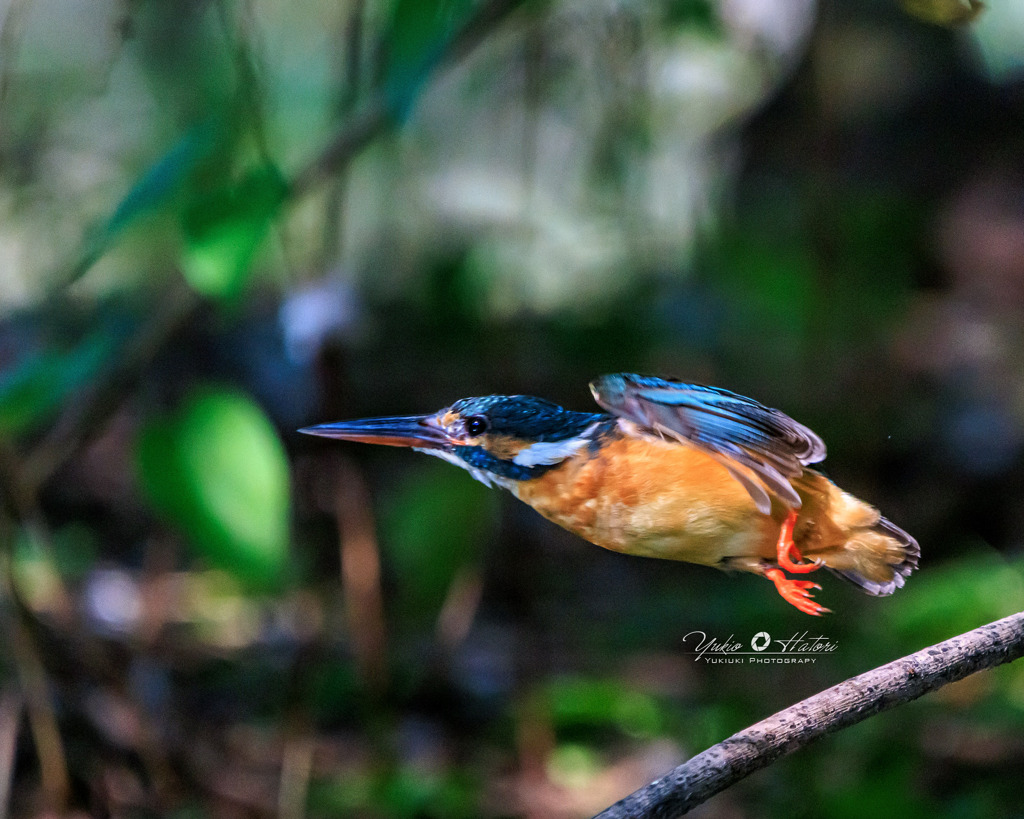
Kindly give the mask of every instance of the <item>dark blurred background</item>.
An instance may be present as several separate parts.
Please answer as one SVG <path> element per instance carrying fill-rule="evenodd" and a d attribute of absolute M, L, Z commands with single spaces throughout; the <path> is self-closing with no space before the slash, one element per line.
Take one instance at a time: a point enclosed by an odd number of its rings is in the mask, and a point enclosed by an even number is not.
<path fill-rule="evenodd" d="M 73 815 L 212 817 L 586 817 L 731 733 L 846 677 L 1024 607 L 1024 4 L 994 0 L 981 13 L 959 0 L 379 0 L 2 0 L 0 10 L 0 818 Z M 922 567 L 892 599 L 871 599 L 831 578 L 817 597 L 837 613 L 817 620 L 788 607 L 762 578 L 602 552 L 451 466 L 407 452 L 303 438 L 298 426 L 348 417 L 430 412 L 468 395 L 528 392 L 589 411 L 588 379 L 615 370 L 671 375 L 748 394 L 807 423 L 829 443 L 825 472 L 920 539 Z M 819 742 L 718 796 L 694 814 L 704 817 L 983 817 L 1024 815 L 1024 668 L 1008 665 Z M 754 633 L 826 635 L 839 649 L 811 665 L 715 666 L 694 660 L 683 637 L 694 630 L 747 643 Z"/>

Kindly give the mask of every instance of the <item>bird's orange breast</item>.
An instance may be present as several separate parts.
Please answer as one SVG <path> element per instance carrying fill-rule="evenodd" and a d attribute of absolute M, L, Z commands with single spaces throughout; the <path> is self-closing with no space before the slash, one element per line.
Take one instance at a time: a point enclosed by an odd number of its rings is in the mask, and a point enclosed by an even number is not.
<path fill-rule="evenodd" d="M 777 525 L 770 517 L 760 514 L 746 490 L 719 462 L 690 445 L 625 435 L 617 430 L 596 452 L 584 447 L 580 453 L 539 477 L 516 486 L 516 495 L 552 521 L 598 545 L 619 552 L 713 565 L 729 557 L 759 554 L 774 535 Z"/>

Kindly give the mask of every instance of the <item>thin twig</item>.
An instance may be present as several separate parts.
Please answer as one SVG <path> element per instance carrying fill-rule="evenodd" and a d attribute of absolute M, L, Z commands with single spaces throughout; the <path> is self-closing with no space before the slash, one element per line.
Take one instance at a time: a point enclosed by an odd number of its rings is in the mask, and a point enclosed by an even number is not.
<path fill-rule="evenodd" d="M 9 800 L 13 778 L 17 740 L 24 704 L 23 695 L 12 687 L 0 694 L 0 819 L 5 819 L 9 814 Z"/>
<path fill-rule="evenodd" d="M 197 294 L 180 282 L 167 293 L 153 314 L 127 345 L 120 360 L 88 390 L 76 407 L 69 408 L 57 423 L 26 458 L 21 469 L 21 488 L 31 497 L 35 497 L 38 489 L 88 441 L 120 406 L 137 381 L 173 335 L 191 318 L 202 303 Z"/>
<path fill-rule="evenodd" d="M 13 0 L 0 20 L 0 115 L 0 124 L 8 120 L 6 108 L 13 70 L 18 60 L 20 40 L 30 6 L 29 0 Z M 0 150 L 4 142 L 0 141 Z"/>
<path fill-rule="evenodd" d="M 360 471 L 354 463 L 339 458 L 337 493 L 335 501 L 335 515 L 338 523 L 342 589 L 344 593 L 345 612 L 356 661 L 362 679 L 373 693 L 380 694 L 387 687 L 387 639 L 381 588 L 380 554 L 375 532 L 368 489 Z"/>
<path fill-rule="evenodd" d="M 65 751 L 49 686 L 49 682 L 40 651 L 27 623 L 16 615 L 5 630 L 17 668 L 21 688 L 24 695 L 30 729 L 35 743 L 40 766 L 40 783 L 48 808 L 59 814 L 64 811 L 70 791 L 70 780 Z"/>
<path fill-rule="evenodd" d="M 64 811 L 70 789 L 70 778 L 47 673 L 43 664 L 42 655 L 28 622 L 30 615 L 18 597 L 13 575 L 13 549 L 14 531 L 11 520 L 5 515 L 0 515 L 0 638 L 9 649 L 17 672 L 19 686 L 40 767 L 40 785 L 48 808 L 58 814 Z"/>
<path fill-rule="evenodd" d="M 284 744 L 278 798 L 278 819 L 303 819 L 306 814 L 306 805 L 314 758 L 315 744 L 307 726 L 303 724 L 287 736 Z"/>
<path fill-rule="evenodd" d="M 907 702 L 978 671 L 1016 660 L 1024 655 L 1024 613 L 1019 613 L 957 636 L 854 677 L 787 708 L 717 744 L 600 813 L 595 819 L 662 819 L 678 817 L 757 770 L 823 736 L 855 724 L 871 716 Z"/>
<path fill-rule="evenodd" d="M 435 632 L 438 643 L 450 654 L 463 642 L 470 631 L 479 608 L 483 591 L 483 579 L 480 567 L 474 565 L 463 567 L 457 571 L 450 584 L 436 622 Z"/>
<path fill-rule="evenodd" d="M 337 49 L 342 54 L 337 68 L 339 92 L 337 103 L 337 114 L 342 121 L 355 108 L 362 82 L 363 66 L 363 45 L 366 10 L 366 0 L 355 0 L 347 16 Z M 340 258 L 345 232 L 344 225 L 347 217 L 346 208 L 348 181 L 347 168 L 342 168 L 336 173 L 325 204 L 325 215 L 322 250 L 322 266 L 326 268 L 335 265 Z"/>
<path fill-rule="evenodd" d="M 294 176 L 289 188 L 292 196 L 301 195 L 339 171 L 368 143 L 391 127 L 394 122 L 392 103 L 384 91 L 380 91 L 366 102 L 361 110 L 352 116 L 345 127 L 341 129 L 322 151 Z M 487 38 L 489 34 L 514 11 L 524 4 L 527 0 L 485 0 L 463 26 L 449 40 L 442 56 L 427 73 L 430 74 L 454 64 L 468 55 Z"/>

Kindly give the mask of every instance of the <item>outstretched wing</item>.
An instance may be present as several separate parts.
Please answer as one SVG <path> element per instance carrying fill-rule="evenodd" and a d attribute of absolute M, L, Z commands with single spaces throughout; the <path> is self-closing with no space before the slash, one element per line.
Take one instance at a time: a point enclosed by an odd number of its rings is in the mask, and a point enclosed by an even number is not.
<path fill-rule="evenodd" d="M 599 377 L 589 385 L 597 403 L 614 414 L 638 425 L 640 433 L 673 438 L 696 447 L 720 461 L 747 490 L 763 514 L 771 513 L 771 495 L 790 508 L 800 508 L 801 500 L 790 481 L 803 473 L 803 465 L 823 460 L 826 453 L 825 444 L 815 433 L 783 413 L 740 395 L 716 388 L 633 374 L 616 374 Z"/>

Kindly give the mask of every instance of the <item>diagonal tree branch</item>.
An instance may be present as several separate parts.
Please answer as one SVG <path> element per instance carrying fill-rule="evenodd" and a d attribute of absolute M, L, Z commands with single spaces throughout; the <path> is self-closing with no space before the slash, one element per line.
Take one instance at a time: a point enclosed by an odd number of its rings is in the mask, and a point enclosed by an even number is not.
<path fill-rule="evenodd" d="M 715 745 L 600 813 L 595 819 L 666 819 L 680 816 L 741 779 L 821 737 L 853 725 L 873 715 L 905 703 L 983 669 L 1007 663 L 1024 656 L 1024 613 L 1019 613 L 965 633 L 852 678 L 789 707 Z"/>

